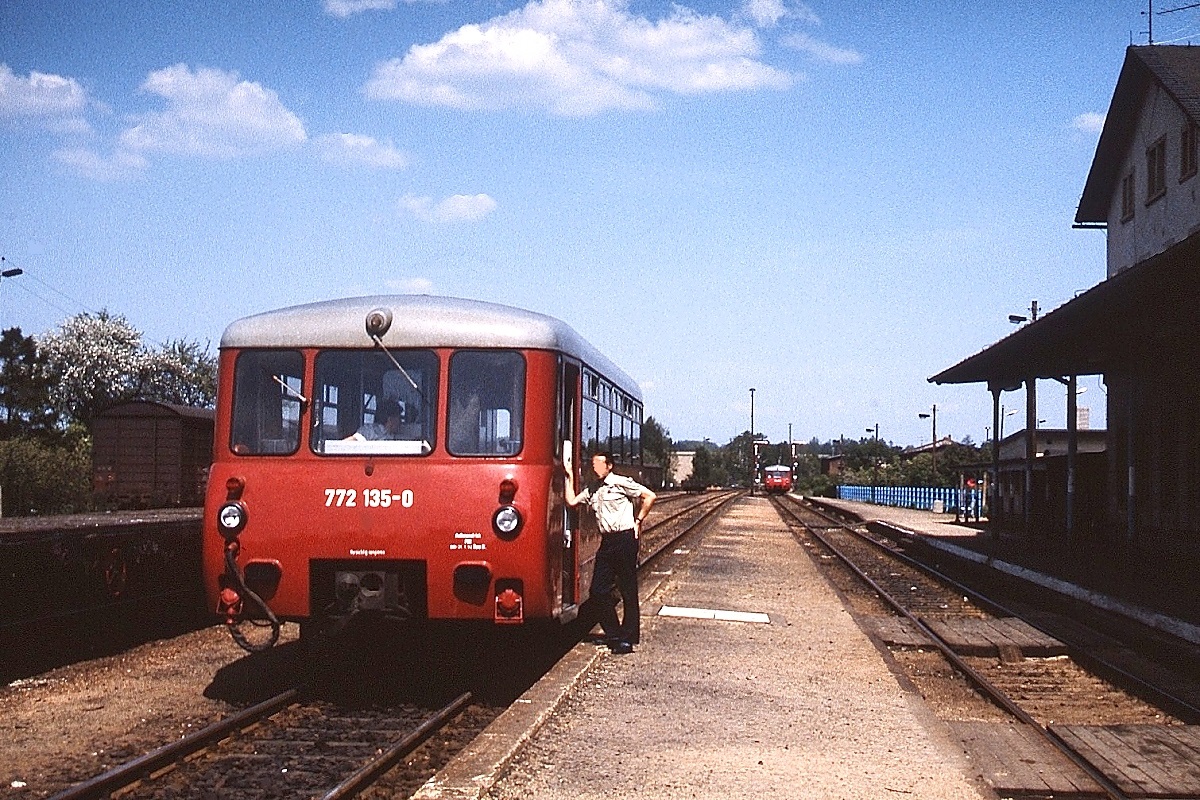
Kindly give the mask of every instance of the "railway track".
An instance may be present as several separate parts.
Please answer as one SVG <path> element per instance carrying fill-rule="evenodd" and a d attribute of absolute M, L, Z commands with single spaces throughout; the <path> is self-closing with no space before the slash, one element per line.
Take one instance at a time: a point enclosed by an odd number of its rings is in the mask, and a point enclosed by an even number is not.
<path fill-rule="evenodd" d="M 54 800 L 79 800 L 107 797 L 120 790 L 123 797 L 197 799 L 225 796 L 264 798 L 320 797 L 329 800 L 352 797 L 383 774 L 461 712 L 472 699 L 468 693 L 431 712 L 417 707 L 352 709 L 332 707 L 327 703 L 303 699 L 299 690 L 293 688 L 218 723 L 54 796 Z"/>
<path fill-rule="evenodd" d="M 381 781 L 387 796 L 406 796 L 428 777 L 426 773 L 404 774 L 396 767 L 434 734 L 443 739 L 441 761 L 466 744 L 499 712 L 488 699 L 472 701 L 470 693 L 460 694 L 444 707 L 432 709 L 418 703 L 367 705 L 360 698 L 353 704 L 331 702 L 295 687 L 54 795 L 53 800 L 111 797 L 184 799 L 232 796 L 251 798 L 350 797 Z M 649 564 L 722 510 L 739 492 L 722 492 L 682 498 L 654 512 L 643 532 L 640 565 Z M 448 697 L 462 675 L 423 685 L 418 695 L 440 690 Z M 585 632 L 577 625 L 573 637 L 550 646 L 572 646 Z"/>
<path fill-rule="evenodd" d="M 987 781 L 1003 796 L 1048 797 L 1200 797 L 1200 692 L 1200 661 L 1194 647 L 1096 609 L 1088 609 L 976 565 L 950 564 L 945 554 L 921 546 L 919 537 L 883 537 L 790 499 L 775 501 L 777 509 L 820 563 L 831 565 L 827 573 L 874 635 L 889 647 L 916 686 L 929 697 L 937 668 L 920 654 L 935 649 L 973 689 L 974 703 L 962 693 L 940 711 L 966 743 L 973 743 Z M 1061 756 L 1058 760 L 1034 752 L 1048 747 Z M 1019 725 L 996 725 L 1014 719 Z"/>
<path fill-rule="evenodd" d="M 669 509 L 661 508 L 657 503 L 648 524 L 642 528 L 639 549 L 639 567 L 656 558 L 684 537 L 719 513 L 729 502 L 743 494 L 742 490 L 723 490 L 718 492 L 695 494 L 672 495 Z"/>

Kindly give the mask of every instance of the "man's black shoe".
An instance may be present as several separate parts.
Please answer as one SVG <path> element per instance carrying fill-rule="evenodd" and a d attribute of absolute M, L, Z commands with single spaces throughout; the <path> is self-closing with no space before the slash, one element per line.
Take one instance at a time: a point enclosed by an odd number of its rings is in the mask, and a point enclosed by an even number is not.
<path fill-rule="evenodd" d="M 628 654 L 634 652 L 634 647 L 630 642 L 617 640 L 609 645 L 610 651 L 615 654 Z"/>

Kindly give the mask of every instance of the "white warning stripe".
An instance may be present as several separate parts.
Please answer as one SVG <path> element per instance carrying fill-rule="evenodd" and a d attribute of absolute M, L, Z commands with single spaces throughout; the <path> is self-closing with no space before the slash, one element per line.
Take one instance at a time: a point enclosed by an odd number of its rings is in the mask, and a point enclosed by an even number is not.
<path fill-rule="evenodd" d="M 679 617 L 701 619 L 710 619 L 742 622 L 770 624 L 770 619 L 767 614 L 755 612 L 742 612 L 725 610 L 664 606 L 659 609 L 658 616 Z"/>

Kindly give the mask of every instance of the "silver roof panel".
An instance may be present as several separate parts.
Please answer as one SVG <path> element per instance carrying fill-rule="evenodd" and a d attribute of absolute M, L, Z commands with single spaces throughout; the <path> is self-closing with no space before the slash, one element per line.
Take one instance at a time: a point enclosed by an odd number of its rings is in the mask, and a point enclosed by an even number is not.
<path fill-rule="evenodd" d="M 265 312 L 234 321 L 225 329 L 220 342 L 221 349 L 282 347 L 363 348 L 374 346 L 364 327 L 367 313 L 378 308 L 390 309 L 393 323 L 382 338 L 388 348 L 428 347 L 537 349 L 561 351 L 586 363 L 641 400 L 640 388 L 629 376 L 572 329 L 569 325 L 552 317 L 499 304 L 454 298 L 422 295 L 379 295 L 324 301 Z"/>

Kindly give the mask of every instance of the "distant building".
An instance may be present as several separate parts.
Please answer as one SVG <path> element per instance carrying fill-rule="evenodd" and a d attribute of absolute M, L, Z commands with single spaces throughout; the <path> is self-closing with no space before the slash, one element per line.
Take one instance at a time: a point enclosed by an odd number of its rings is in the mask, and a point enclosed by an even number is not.
<path fill-rule="evenodd" d="M 1035 524 L 1041 529 L 1058 527 L 1057 522 L 1065 512 L 1065 487 L 1068 432 L 1064 429 L 1036 429 L 1032 438 L 1034 445 L 1031 513 Z M 1089 431 L 1079 430 L 1077 440 L 1076 492 L 1080 496 L 1076 527 L 1081 531 L 1092 533 L 1103 518 L 1104 502 L 1106 431 Z M 1028 440 L 1023 430 L 1005 437 L 999 444 L 999 477 L 997 491 L 1000 518 L 1024 519 L 1026 448 Z"/>
<path fill-rule="evenodd" d="M 821 474 L 829 476 L 836 476 L 840 475 L 844 468 L 845 459 L 844 455 L 837 454 L 835 455 L 819 455 L 819 459 L 821 470 Z"/>

